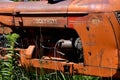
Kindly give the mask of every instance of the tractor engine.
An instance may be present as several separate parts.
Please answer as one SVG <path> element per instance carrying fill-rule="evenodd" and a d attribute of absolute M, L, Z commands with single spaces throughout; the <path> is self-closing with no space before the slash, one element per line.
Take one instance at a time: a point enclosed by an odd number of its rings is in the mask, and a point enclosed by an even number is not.
<path fill-rule="evenodd" d="M 21 48 L 26 48 L 30 45 L 35 45 L 35 49 L 32 55 L 33 58 L 39 58 L 39 59 L 43 57 L 43 56 L 54 57 L 60 58 L 64 58 L 64 60 L 75 62 L 83 62 L 83 58 L 82 45 L 81 40 L 75 31 L 76 30 L 71 29 L 55 28 L 25 28 L 21 30 L 21 29 L 18 28 L 12 31 L 14 31 L 21 36 L 20 37 L 18 40 L 18 45 L 15 46 Z"/>

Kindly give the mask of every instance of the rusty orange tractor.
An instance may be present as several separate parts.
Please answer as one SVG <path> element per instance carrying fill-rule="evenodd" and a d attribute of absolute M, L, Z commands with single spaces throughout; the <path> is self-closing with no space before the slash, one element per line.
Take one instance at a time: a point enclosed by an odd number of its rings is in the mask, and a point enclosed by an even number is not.
<path fill-rule="evenodd" d="M 75 74 L 81 74 L 98 76 L 103 77 L 120 77 L 120 22 L 120 7 L 119 0 L 41 0 L 43 1 L 29 2 L 1 2 L 0 5 L 0 30 L 1 36 L 4 34 L 12 33 L 16 33 L 20 35 L 20 37 L 18 40 L 19 45 L 16 46 L 16 49 L 19 50 L 20 55 L 20 61 L 23 66 L 32 66 L 38 68 L 43 68 L 45 69 L 61 71 L 66 73 Z M 4 43 L 1 43 L 1 47 L 5 48 L 2 44 Z"/>

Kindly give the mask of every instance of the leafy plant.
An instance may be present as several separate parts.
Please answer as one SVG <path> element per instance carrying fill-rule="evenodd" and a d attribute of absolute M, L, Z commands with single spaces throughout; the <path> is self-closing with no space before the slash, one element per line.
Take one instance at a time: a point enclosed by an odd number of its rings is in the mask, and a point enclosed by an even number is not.
<path fill-rule="evenodd" d="M 4 58 L 0 58 L 0 66 L 1 64 L 0 69 L 0 80 L 15 80 L 16 76 L 16 73 L 19 71 L 15 69 L 19 68 L 18 67 L 18 61 L 15 59 L 17 59 L 16 54 L 18 54 L 14 52 L 14 48 L 17 38 L 19 38 L 19 35 L 15 33 L 11 34 L 5 35 L 5 37 L 7 40 L 6 47 L 7 45 L 7 50 L 4 54 L 0 55 Z"/>

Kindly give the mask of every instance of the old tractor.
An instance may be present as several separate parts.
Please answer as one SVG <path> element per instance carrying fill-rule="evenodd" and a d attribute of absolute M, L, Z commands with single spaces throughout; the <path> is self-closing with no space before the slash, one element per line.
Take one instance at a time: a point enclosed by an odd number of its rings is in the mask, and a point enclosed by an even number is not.
<path fill-rule="evenodd" d="M 18 42 L 18 45 L 16 45 L 15 50 L 19 51 L 20 57 L 20 64 L 27 67 L 28 66 L 32 66 L 36 68 L 43 68 L 47 70 L 52 70 L 61 71 L 65 73 L 74 74 L 81 74 L 97 76 L 104 77 L 120 77 L 120 21 L 120 9 L 119 0 L 40 0 L 42 1 L 26 2 L 0 2 L 0 36 L 1 38 L 4 34 L 15 33 L 16 33 L 20 35 L 20 37 L 17 42 Z M 5 49 L 4 42 L 0 41 L 0 45 L 1 49 Z"/>

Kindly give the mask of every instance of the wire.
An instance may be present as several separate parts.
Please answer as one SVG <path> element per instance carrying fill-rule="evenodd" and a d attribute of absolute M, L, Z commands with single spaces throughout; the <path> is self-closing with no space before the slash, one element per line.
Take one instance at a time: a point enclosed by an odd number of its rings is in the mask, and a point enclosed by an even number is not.
<path fill-rule="evenodd" d="M 54 49 L 54 47 L 47 47 L 40 43 L 40 47 L 44 48 L 45 49 Z"/>
<path fill-rule="evenodd" d="M 60 41 L 57 41 L 54 47 L 54 57 L 56 57 L 57 49 L 57 45 L 63 40 L 58 40 Z M 55 67 L 59 67 L 60 66 L 56 66 L 58 65 L 54 63 Z M 56 72 L 57 68 L 55 71 L 57 74 L 57 70 Z M 57 75 L 56 73 L 56 77 L 57 79 Z"/>

